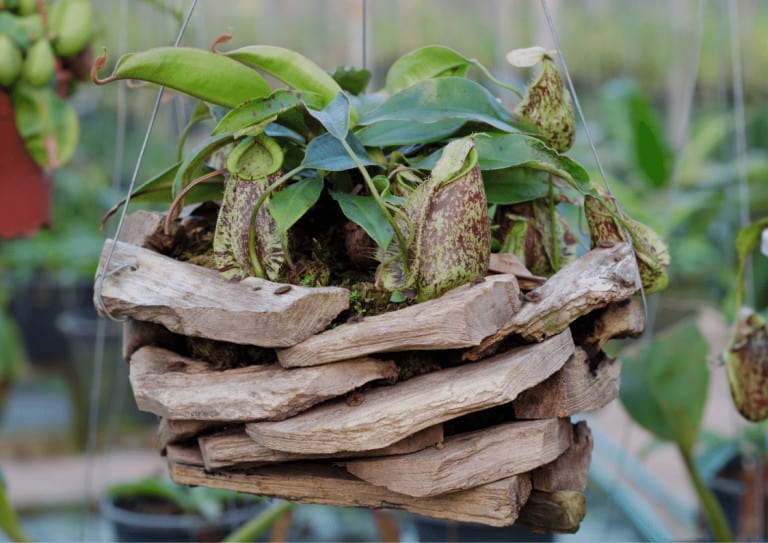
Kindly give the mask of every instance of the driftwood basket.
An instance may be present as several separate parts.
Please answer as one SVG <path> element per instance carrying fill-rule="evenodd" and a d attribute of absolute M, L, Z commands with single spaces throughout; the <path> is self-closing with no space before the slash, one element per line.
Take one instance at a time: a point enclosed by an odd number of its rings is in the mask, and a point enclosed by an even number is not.
<path fill-rule="evenodd" d="M 604 406 L 618 395 L 620 362 L 605 355 L 601 348 L 609 338 L 639 335 L 644 325 L 642 309 L 630 298 L 637 290 L 634 254 L 626 243 L 592 250 L 545 281 L 530 275 L 507 255 L 494 255 L 487 278 L 457 288 L 436 299 L 392 312 L 329 326 L 349 304 L 349 292 L 340 288 L 308 288 L 251 278 L 238 282 L 222 281 L 215 271 L 166 257 L 147 247 L 149 238 L 162 226 L 162 215 L 139 211 L 128 218 L 122 242 L 106 241 L 101 265 L 103 306 L 114 316 L 127 316 L 124 349 L 137 406 L 159 416 L 159 448 L 167 454 L 171 478 L 180 483 L 224 488 L 302 502 L 342 506 L 401 509 L 426 516 L 498 526 L 520 523 L 541 531 L 576 532 L 585 513 L 584 492 L 592 447 L 591 432 L 584 421 L 574 425 L 569 417 Z M 427 355 L 431 365 L 414 376 L 402 375 L 402 359 Z M 238 358 L 236 365 L 210 362 L 207 352 Z M 190 337 L 206 346 L 189 351 Z M 102 266 L 115 243 L 108 270 Z"/>

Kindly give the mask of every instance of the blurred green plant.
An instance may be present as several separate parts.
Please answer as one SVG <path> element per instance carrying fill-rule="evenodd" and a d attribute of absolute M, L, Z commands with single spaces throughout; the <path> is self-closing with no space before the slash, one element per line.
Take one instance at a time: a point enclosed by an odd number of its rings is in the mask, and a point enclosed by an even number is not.
<path fill-rule="evenodd" d="M 22 529 L 17 515 L 8 499 L 6 488 L 6 482 L 1 469 L 0 471 L 0 529 L 13 541 L 23 543 L 31 541 L 27 536 Z"/>

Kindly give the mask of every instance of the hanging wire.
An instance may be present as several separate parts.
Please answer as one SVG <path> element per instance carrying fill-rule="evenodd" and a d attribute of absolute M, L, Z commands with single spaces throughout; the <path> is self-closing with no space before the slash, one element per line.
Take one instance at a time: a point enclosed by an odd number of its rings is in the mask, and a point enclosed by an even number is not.
<path fill-rule="evenodd" d="M 361 17 L 362 35 L 362 42 L 361 46 L 362 58 L 362 69 L 367 69 L 367 4 L 368 6 L 367 0 L 362 0 L 362 13 Z"/>
<path fill-rule="evenodd" d="M 108 271 L 108 267 L 114 253 L 117 241 L 121 232 L 126 218 L 131 196 L 134 190 L 138 174 L 159 109 L 165 87 L 160 85 L 155 101 L 146 132 L 138 155 L 119 220 L 110 248 L 95 285 L 96 303 L 101 311 L 109 318 L 117 322 L 123 322 L 128 319 L 114 317 L 106 307 L 103 298 L 103 283 L 106 277 L 114 274 L 126 268 L 122 266 L 114 270 Z M 198 0 L 192 0 L 191 4 L 183 21 L 173 46 L 178 47 L 189 22 Z"/>
<path fill-rule="evenodd" d="M 620 218 L 624 221 L 625 217 L 617 200 L 613 194 L 595 144 L 590 131 L 571 77 L 566 62 L 554 24 L 548 8 L 546 0 L 540 0 L 543 12 L 552 38 L 563 68 L 563 71 L 574 105 L 584 129 L 585 134 L 601 177 L 603 184 L 610 197 L 615 203 L 617 212 Z M 635 265 L 635 280 L 638 285 L 644 312 L 647 319 L 648 306 L 644 288 L 643 288 L 638 265 Z M 634 245 L 631 237 L 624 227 L 624 232 L 630 246 L 634 252 Z"/>

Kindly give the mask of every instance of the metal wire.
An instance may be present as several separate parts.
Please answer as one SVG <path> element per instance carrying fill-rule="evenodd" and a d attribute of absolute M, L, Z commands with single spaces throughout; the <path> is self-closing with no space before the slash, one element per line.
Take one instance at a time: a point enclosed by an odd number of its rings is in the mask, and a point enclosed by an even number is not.
<path fill-rule="evenodd" d="M 615 204 L 618 215 L 623 221 L 625 217 L 617 200 L 613 194 L 595 144 L 590 131 L 571 77 L 567 65 L 553 21 L 548 8 L 546 0 L 540 0 L 542 8 L 549 30 L 562 65 L 564 75 L 576 110 L 582 123 L 586 137 L 602 180 L 604 187 Z M 635 279 L 638 284 L 644 311 L 647 319 L 648 307 L 645 293 L 642 283 L 638 266 L 636 264 L 635 269 L 636 275 Z M 634 245 L 631 237 L 628 232 L 624 229 L 626 238 L 634 251 Z"/>
<path fill-rule="evenodd" d="M 128 319 L 114 317 L 106 307 L 103 298 L 103 285 L 105 278 L 114 273 L 109 271 L 108 267 L 115 251 L 116 243 L 123 228 L 132 193 L 133 193 L 141 164 L 148 145 L 149 138 L 157 116 L 165 87 L 160 85 L 155 101 L 146 132 L 138 155 L 115 234 L 107 256 L 101 269 L 101 273 L 97 276 L 95 284 L 95 301 L 101 311 L 109 318 L 117 322 L 123 322 Z M 180 43 L 195 8 L 198 0 L 192 0 L 191 4 L 174 42 L 173 46 L 177 47 Z"/>

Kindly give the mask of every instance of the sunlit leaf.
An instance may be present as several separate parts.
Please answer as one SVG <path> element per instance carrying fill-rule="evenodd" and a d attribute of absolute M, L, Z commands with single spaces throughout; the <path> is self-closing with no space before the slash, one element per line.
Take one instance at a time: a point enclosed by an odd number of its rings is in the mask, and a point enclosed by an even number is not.
<path fill-rule="evenodd" d="M 299 93 L 293 90 L 279 89 L 268 97 L 248 100 L 233 109 L 222 118 L 214 129 L 212 135 L 236 132 L 294 108 L 301 104 L 317 107 L 321 107 L 320 97 L 311 93 Z"/>
<path fill-rule="evenodd" d="M 424 80 L 448 76 L 462 76 L 466 74 L 470 64 L 466 58 L 456 51 L 447 47 L 436 45 L 428 45 L 401 56 L 393 63 L 387 73 L 385 85 L 386 91 L 390 94 L 394 94 L 414 84 Z"/>

